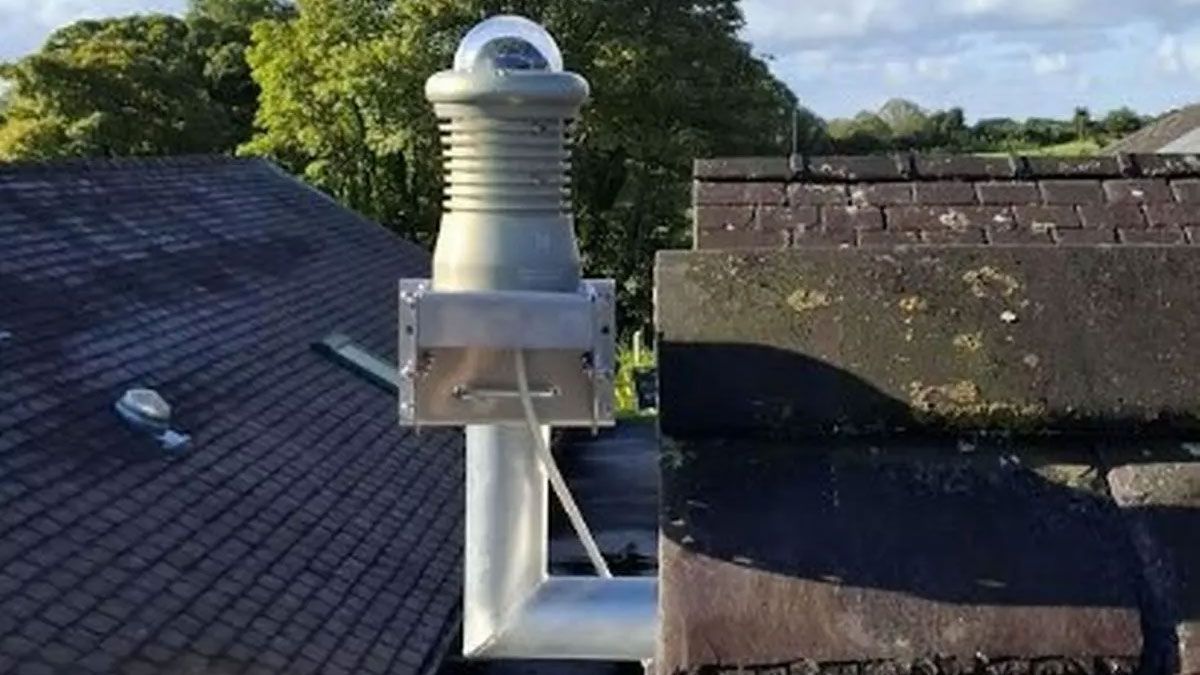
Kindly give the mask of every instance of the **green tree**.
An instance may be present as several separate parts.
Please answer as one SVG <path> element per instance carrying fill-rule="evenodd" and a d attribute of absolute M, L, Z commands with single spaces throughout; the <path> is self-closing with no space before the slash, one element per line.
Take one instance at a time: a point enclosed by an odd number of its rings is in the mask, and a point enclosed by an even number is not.
<path fill-rule="evenodd" d="M 0 130 L 0 157 L 15 158 L 140 155 L 210 152 L 230 147 L 233 142 L 227 112 L 213 102 L 202 76 L 203 65 L 192 47 L 191 35 L 184 21 L 163 14 L 74 23 L 52 34 L 41 51 L 0 68 L 0 77 L 13 82 L 8 116 Z"/>
<path fill-rule="evenodd" d="M 1076 107 L 1071 121 L 1075 131 L 1076 140 L 1081 141 L 1087 140 L 1091 135 L 1092 120 L 1090 110 L 1085 107 Z"/>
<path fill-rule="evenodd" d="M 253 24 L 265 20 L 288 20 L 294 16 L 294 5 L 278 0 L 190 0 L 186 20 L 192 36 L 193 47 L 203 62 L 203 76 L 208 91 L 214 102 L 223 107 L 229 117 L 234 146 L 250 139 L 258 106 L 259 88 L 252 79 L 246 53 L 250 45 Z"/>
<path fill-rule="evenodd" d="M 937 111 L 929 115 L 929 122 L 930 144 L 935 148 L 945 151 L 961 151 L 966 149 L 971 145 L 970 131 L 966 123 L 964 110 L 958 106 L 950 109 Z"/>
<path fill-rule="evenodd" d="M 1104 118 L 1101 123 L 1104 132 L 1112 138 L 1117 139 L 1140 130 L 1146 124 L 1142 117 L 1128 107 L 1123 107 L 1110 111 Z"/>
<path fill-rule="evenodd" d="M 261 131 L 242 151 L 273 157 L 344 202 L 414 238 L 430 241 L 436 224 L 440 178 L 437 131 L 423 93 L 424 79 L 449 63 L 458 40 L 480 17 L 503 12 L 523 14 L 546 24 L 562 47 L 568 67 L 588 76 L 595 95 L 576 125 L 577 151 L 573 174 L 578 233 L 588 274 L 617 278 L 622 293 L 625 327 L 636 327 L 649 319 L 653 251 L 686 243 L 689 172 L 692 159 L 703 156 L 786 152 L 791 146 L 793 97 L 737 37 L 743 20 L 736 0 L 526 0 L 439 0 L 421 3 L 381 0 L 304 0 L 295 20 L 258 23 L 248 60 L 262 92 L 257 124 Z"/>
<path fill-rule="evenodd" d="M 867 111 L 863 111 L 851 119 L 836 119 L 831 121 L 828 126 L 829 135 L 836 152 L 847 154 L 872 154 L 890 151 L 893 147 L 893 130 L 878 114 Z"/>
<path fill-rule="evenodd" d="M 882 106 L 877 116 L 885 122 L 890 129 L 894 141 L 900 146 L 906 148 L 917 147 L 927 143 L 930 136 L 929 116 L 924 109 L 910 101 L 898 98 L 890 100 Z"/>
<path fill-rule="evenodd" d="M 793 153 L 816 155 L 831 152 L 832 145 L 826 122 L 805 106 L 800 106 L 795 109 L 793 116 Z"/>
<path fill-rule="evenodd" d="M 205 19 L 221 25 L 244 28 L 247 32 L 258 20 L 287 18 L 294 13 L 294 3 L 284 0 L 189 0 L 187 16 L 190 20 Z"/>

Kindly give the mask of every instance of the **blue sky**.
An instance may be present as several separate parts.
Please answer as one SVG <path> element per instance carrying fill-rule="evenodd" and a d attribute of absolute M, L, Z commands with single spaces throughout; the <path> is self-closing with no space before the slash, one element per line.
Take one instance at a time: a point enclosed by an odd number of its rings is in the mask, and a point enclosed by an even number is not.
<path fill-rule="evenodd" d="M 1200 100 L 1200 0 L 742 0 L 747 17 L 746 35 L 805 104 L 826 117 L 849 115 L 863 108 L 875 108 L 891 97 L 907 97 L 927 107 L 963 106 L 971 118 L 998 116 L 1068 116 L 1076 105 L 1087 105 L 1097 114 L 1123 104 L 1148 114 Z M 186 0 L 0 0 L 0 59 L 9 59 L 36 49 L 52 28 L 79 18 L 145 11 L 180 11 Z"/>

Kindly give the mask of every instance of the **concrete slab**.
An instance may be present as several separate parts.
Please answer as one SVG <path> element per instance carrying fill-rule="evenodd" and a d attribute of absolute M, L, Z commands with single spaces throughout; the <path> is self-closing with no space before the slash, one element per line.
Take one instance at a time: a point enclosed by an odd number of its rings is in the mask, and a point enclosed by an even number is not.
<path fill-rule="evenodd" d="M 744 667 L 803 662 L 912 662 L 941 655 L 971 664 L 976 657 L 988 659 L 1113 658 L 1126 664 L 1136 660 L 1142 645 L 1137 593 L 1138 566 L 1093 454 L 1077 447 L 989 445 L 971 441 L 915 444 L 893 442 L 886 451 L 863 442 L 780 444 L 731 440 L 672 444 L 664 452 L 664 505 L 660 559 L 662 628 L 659 672 L 671 674 L 711 667 Z"/>

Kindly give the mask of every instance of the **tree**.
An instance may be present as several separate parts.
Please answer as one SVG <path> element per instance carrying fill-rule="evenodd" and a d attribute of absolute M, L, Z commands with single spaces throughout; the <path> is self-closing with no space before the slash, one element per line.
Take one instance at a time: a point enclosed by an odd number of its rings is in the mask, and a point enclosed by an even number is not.
<path fill-rule="evenodd" d="M 961 151 L 967 149 L 971 143 L 970 132 L 966 124 L 964 110 L 958 106 L 951 109 L 933 112 L 929 117 L 930 142 L 935 148 L 946 151 Z"/>
<path fill-rule="evenodd" d="M 1072 118 L 1072 122 L 1075 132 L 1076 140 L 1081 141 L 1087 140 L 1091 134 L 1092 121 L 1089 109 L 1085 107 L 1076 107 Z"/>
<path fill-rule="evenodd" d="M 235 146 L 250 139 L 258 106 L 259 88 L 252 79 L 245 55 L 250 45 L 253 24 L 265 20 L 286 21 L 294 16 L 295 8 L 291 3 L 278 0 L 190 0 L 186 20 L 192 34 L 193 44 L 203 62 L 203 74 L 209 94 L 216 103 L 224 108 L 229 116 Z"/>
<path fill-rule="evenodd" d="M 892 136 L 899 145 L 906 148 L 919 146 L 925 143 L 930 134 L 928 114 L 919 106 L 908 100 L 896 98 L 888 101 L 879 111 L 878 116 L 890 128 Z"/>
<path fill-rule="evenodd" d="M 229 147 L 233 142 L 227 112 L 213 102 L 202 76 L 203 65 L 192 48 L 190 31 L 182 20 L 161 14 L 95 21 L 81 21 L 54 32 L 40 52 L 0 68 L 0 77 L 13 83 L 7 119 L 0 129 L 0 158 L 43 158 L 67 156 L 114 156 L 210 152 Z"/>
<path fill-rule="evenodd" d="M 1112 138 L 1120 138 L 1140 130 L 1145 123 L 1142 117 L 1127 106 L 1110 111 L 1101 122 L 1104 132 Z"/>
<path fill-rule="evenodd" d="M 793 116 L 793 136 L 792 153 L 813 155 L 824 154 L 830 151 L 832 146 L 828 131 L 827 124 L 811 110 L 803 106 L 798 106 L 795 110 Z"/>
<path fill-rule="evenodd" d="M 828 124 L 829 135 L 836 152 L 847 154 L 872 154 L 890 151 L 893 147 L 893 133 L 891 127 L 877 114 L 864 110 L 851 119 L 835 119 Z"/>
<path fill-rule="evenodd" d="M 0 123 L 0 158 L 34 158 L 228 152 L 249 138 L 259 95 L 244 58 L 253 22 L 267 18 L 285 19 L 292 11 L 289 5 L 273 0 L 194 0 L 185 20 L 163 14 L 76 22 L 53 33 L 40 52 L 0 68 L 0 78 L 12 81 L 11 111 Z"/>
<path fill-rule="evenodd" d="M 247 34 L 255 22 L 265 19 L 281 19 L 291 16 L 295 10 L 293 3 L 285 0 L 189 0 L 187 16 L 193 20 L 207 20 L 220 25 L 244 28 Z"/>
<path fill-rule="evenodd" d="M 689 175 L 692 159 L 704 156 L 787 152 L 791 144 L 794 98 L 737 37 L 743 20 L 736 0 L 513 0 L 442 0 L 421 3 L 381 0 L 306 0 L 295 20 L 258 23 L 248 61 L 262 92 L 257 124 L 261 130 L 242 152 L 271 156 L 349 205 L 411 237 L 429 242 L 436 227 L 440 177 L 437 131 L 422 90 L 426 77 L 449 64 L 458 39 L 481 17 L 502 12 L 523 14 L 546 24 L 562 48 L 568 67 L 588 76 L 595 95 L 576 126 L 577 149 L 573 179 L 578 231 L 587 274 L 617 278 L 622 295 L 623 325 L 635 328 L 649 319 L 653 251 L 686 243 Z"/>

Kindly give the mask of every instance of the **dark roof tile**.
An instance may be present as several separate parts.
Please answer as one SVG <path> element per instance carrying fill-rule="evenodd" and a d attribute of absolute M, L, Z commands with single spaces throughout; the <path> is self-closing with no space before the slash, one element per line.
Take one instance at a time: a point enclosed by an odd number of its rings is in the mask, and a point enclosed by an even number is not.
<path fill-rule="evenodd" d="M 427 432 L 419 437 L 397 428 L 392 398 L 325 360 L 309 346 L 331 332 L 346 332 L 367 349 L 394 359 L 395 281 L 428 273 L 428 255 L 261 161 L 204 157 L 0 166 L 0 295 L 20 302 L 0 304 L 0 329 L 11 335 L 0 344 L 0 436 L 7 443 L 0 452 L 0 573 L 22 584 L 22 595 L 0 595 L 0 615 L 22 618 L 21 628 L 50 626 L 45 637 L 81 650 L 78 631 L 96 634 L 95 650 L 78 656 L 101 670 L 136 653 L 155 672 L 191 649 L 262 656 L 257 666 L 287 673 L 303 642 L 294 640 L 254 650 L 233 641 L 246 635 L 234 627 L 270 621 L 280 635 L 308 635 L 331 617 L 326 611 L 307 621 L 315 595 L 288 595 L 291 589 L 327 583 L 309 573 L 327 555 L 336 568 L 357 561 L 337 602 L 414 568 L 455 567 L 460 551 L 460 438 L 455 433 Z M 110 408 L 124 387 L 145 383 L 159 389 L 175 407 L 177 425 L 194 438 L 189 454 L 171 461 L 124 430 Z M 444 645 L 418 629 L 451 624 L 459 585 L 453 571 L 439 570 L 427 590 L 444 603 L 426 603 L 420 615 L 390 615 L 380 623 L 378 635 L 403 636 L 403 645 L 435 663 Z M 380 545 L 403 536 L 410 543 L 380 555 Z M 361 607 L 348 616 L 352 624 L 366 617 Z M 53 655 L 23 650 L 45 664 Z M 331 550 L 330 535 L 346 543 Z M 0 632 L 5 646 L 18 636 Z"/>

